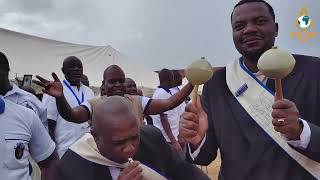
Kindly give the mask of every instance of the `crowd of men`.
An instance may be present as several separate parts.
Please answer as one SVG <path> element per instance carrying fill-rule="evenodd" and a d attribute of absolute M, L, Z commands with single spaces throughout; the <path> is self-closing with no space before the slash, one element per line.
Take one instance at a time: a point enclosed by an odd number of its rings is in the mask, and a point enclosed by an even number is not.
<path fill-rule="evenodd" d="M 177 71 L 162 69 L 159 73 L 159 85 L 151 98 L 143 96 L 136 86 L 134 80 L 125 76 L 125 72 L 117 65 L 108 66 L 103 73 L 100 96 L 95 96 L 89 86 L 89 78 L 83 75 L 84 68 L 80 59 L 74 56 L 66 57 L 63 62 L 61 70 L 65 76 L 62 81 L 52 72 L 53 81 L 38 76 L 35 82 L 42 87 L 45 94 L 40 101 L 26 88 L 21 88 L 9 82 L 10 63 L 5 54 L 0 53 L 0 175 L 0 179 L 12 180 L 29 179 L 78 180 L 154 180 L 167 179 L 182 180 L 211 179 L 194 164 L 209 165 L 216 157 L 219 148 L 221 155 L 221 163 L 219 180 L 270 180 L 305 180 L 320 179 L 320 114 L 318 108 L 320 104 L 320 59 L 316 57 L 298 55 L 294 55 L 296 62 L 293 72 L 283 80 L 284 99 L 273 101 L 274 81 L 266 77 L 257 69 L 257 63 L 260 56 L 275 45 L 275 40 L 278 35 L 278 26 L 273 9 L 268 3 L 262 0 L 242 0 L 235 5 L 231 17 L 232 34 L 235 46 L 241 57 L 215 72 L 213 76 L 204 86 L 202 95 L 194 104 L 186 102 L 194 86 L 189 83 L 181 89 L 182 77 Z"/>

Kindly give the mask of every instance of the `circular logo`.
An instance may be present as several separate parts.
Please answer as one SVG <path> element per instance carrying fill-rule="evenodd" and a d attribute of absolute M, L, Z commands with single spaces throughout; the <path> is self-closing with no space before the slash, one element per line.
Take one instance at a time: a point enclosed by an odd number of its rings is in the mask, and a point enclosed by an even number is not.
<path fill-rule="evenodd" d="M 298 19 L 298 24 L 300 28 L 305 29 L 309 27 L 311 22 L 311 19 L 307 16 L 300 16 Z"/>
<path fill-rule="evenodd" d="M 23 156 L 25 147 L 23 143 L 18 143 L 15 149 L 15 155 L 16 159 L 21 159 Z"/>

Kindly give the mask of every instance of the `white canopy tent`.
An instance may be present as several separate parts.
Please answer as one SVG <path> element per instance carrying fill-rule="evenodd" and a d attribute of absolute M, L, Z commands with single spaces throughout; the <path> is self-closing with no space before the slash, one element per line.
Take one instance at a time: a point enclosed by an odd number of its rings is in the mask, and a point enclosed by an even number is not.
<path fill-rule="evenodd" d="M 76 56 L 81 59 L 84 69 L 84 73 L 88 76 L 91 85 L 100 86 L 102 81 L 104 69 L 113 64 L 119 65 L 125 72 L 126 76 L 135 80 L 138 86 L 150 87 L 153 88 L 158 85 L 158 81 L 157 74 L 152 71 L 145 68 L 140 64 L 129 61 L 127 57 L 110 46 L 94 46 L 74 44 L 37 37 L 0 28 L 0 51 L 6 55 L 9 61 L 11 71 L 10 72 L 10 78 L 14 78 L 17 76 L 22 76 L 25 74 L 39 75 L 48 78 L 52 79 L 51 72 L 56 72 L 62 80 L 64 77 L 61 71 L 63 59 L 69 56 Z"/>

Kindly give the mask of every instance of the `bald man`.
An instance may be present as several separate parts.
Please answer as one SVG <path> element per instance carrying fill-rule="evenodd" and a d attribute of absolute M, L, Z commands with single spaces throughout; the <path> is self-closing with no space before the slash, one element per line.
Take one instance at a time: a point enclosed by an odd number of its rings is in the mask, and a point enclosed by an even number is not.
<path fill-rule="evenodd" d="M 146 180 L 163 179 L 188 180 L 210 179 L 195 166 L 184 161 L 169 147 L 159 130 L 152 126 L 144 126 L 139 128 L 132 104 L 127 98 L 118 96 L 113 96 L 102 99 L 95 105 L 92 117 L 92 127 L 91 134 L 89 133 L 84 136 L 69 149 L 55 168 L 54 179 L 65 180 L 128 180 L 126 179 L 135 180 L 142 179 Z M 133 163 L 127 163 L 129 158 L 133 158 Z M 77 169 L 76 173 L 73 169 Z"/>
<path fill-rule="evenodd" d="M 175 109 L 172 109 L 172 110 L 161 113 L 158 115 L 153 116 L 153 125 L 160 129 L 167 142 L 171 144 L 178 152 L 182 153 L 182 149 L 178 141 L 179 129 L 179 121 L 180 119 Z M 153 94 L 152 98 L 159 99 L 167 99 L 171 97 L 173 95 L 170 89 L 171 88 L 173 84 L 174 76 L 172 71 L 164 68 L 158 73 L 160 84 Z"/>
<path fill-rule="evenodd" d="M 47 116 L 49 127 L 49 132 L 52 138 L 57 144 L 57 152 L 60 159 L 68 148 L 81 137 L 86 133 L 89 132 L 89 126 L 87 122 L 81 123 L 73 123 L 66 120 L 61 116 L 59 114 L 56 104 L 56 99 L 46 94 L 45 94 L 42 103 L 46 104 L 47 110 Z M 81 83 L 81 79 L 83 75 L 83 67 L 82 63 L 80 59 L 74 56 L 70 56 L 65 58 L 63 62 L 62 71 L 65 77 L 62 84 L 62 91 L 65 95 L 66 101 L 71 107 L 77 107 L 86 100 L 93 99 L 94 95 L 93 91 L 89 88 Z"/>
<path fill-rule="evenodd" d="M 39 76 L 36 77 L 41 81 L 36 81 L 37 84 L 45 88 L 44 92 L 56 98 L 57 105 L 60 115 L 65 119 L 71 122 L 80 123 L 86 122 L 91 118 L 93 106 L 100 98 L 104 98 L 108 96 L 115 96 L 113 95 L 123 96 L 127 97 L 134 105 L 135 112 L 137 117 L 141 124 L 143 123 L 143 114 L 151 115 L 154 114 L 158 114 L 174 108 L 184 101 L 191 92 L 193 87 L 190 83 L 188 84 L 176 94 L 167 99 L 152 99 L 142 96 L 138 96 L 126 95 L 125 80 L 125 75 L 123 71 L 119 66 L 115 65 L 110 65 L 104 72 L 103 79 L 104 77 L 103 83 L 105 87 L 105 96 L 100 97 L 96 99 L 90 101 L 86 101 L 79 106 L 72 108 L 70 107 L 65 98 L 61 83 L 59 79 L 54 72 L 52 75 L 55 81 L 49 81 Z"/>

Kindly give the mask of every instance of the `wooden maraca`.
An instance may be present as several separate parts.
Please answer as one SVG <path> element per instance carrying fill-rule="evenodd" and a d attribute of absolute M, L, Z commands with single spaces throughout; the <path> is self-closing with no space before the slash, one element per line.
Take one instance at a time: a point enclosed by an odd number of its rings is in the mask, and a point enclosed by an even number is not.
<path fill-rule="evenodd" d="M 275 79 L 275 100 L 279 100 L 283 99 L 283 94 L 282 90 L 281 79 L 287 76 L 293 69 L 295 65 L 295 60 L 293 56 L 285 50 L 279 49 L 276 47 L 272 47 L 272 48 L 268 50 L 262 54 L 258 61 L 257 67 L 266 77 L 270 78 Z"/>
<path fill-rule="evenodd" d="M 203 57 L 200 59 L 195 61 L 186 68 L 185 71 L 186 77 L 189 82 L 194 85 L 194 89 L 192 93 L 192 101 L 193 105 L 196 105 L 197 99 L 198 90 L 198 86 L 205 83 L 209 80 L 210 80 L 213 74 L 213 70 L 211 64 Z"/>

